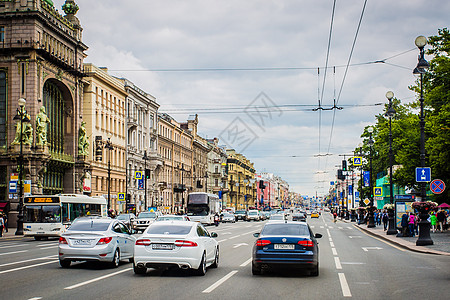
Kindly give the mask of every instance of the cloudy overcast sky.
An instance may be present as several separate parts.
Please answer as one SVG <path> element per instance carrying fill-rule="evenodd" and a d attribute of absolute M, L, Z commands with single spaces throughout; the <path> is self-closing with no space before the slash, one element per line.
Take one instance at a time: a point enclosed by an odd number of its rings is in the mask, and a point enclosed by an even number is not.
<path fill-rule="evenodd" d="M 89 48 L 85 62 L 108 68 L 111 75 L 128 78 L 144 90 L 157 98 L 161 112 L 167 112 L 178 121 L 184 122 L 190 114 L 199 113 L 199 132 L 206 138 L 219 137 L 221 143 L 240 151 L 253 162 L 257 171 L 271 172 L 285 179 L 293 191 L 309 196 L 326 194 L 342 158 L 339 154 L 349 154 L 361 141 L 360 136 L 364 127 L 375 123 L 375 115 L 382 113 L 386 92 L 391 89 L 403 103 L 412 101 L 415 96 L 408 88 L 415 80 L 412 71 L 417 62 L 418 51 L 413 40 L 419 35 L 436 35 L 439 28 L 449 27 L 450 2 L 434 0 L 336 0 L 327 65 L 327 53 L 334 0 L 229 0 L 225 1 L 205 0 L 174 1 L 168 0 L 139 1 L 135 0 L 75 0 L 80 9 L 77 15 L 83 27 L 83 41 Z M 324 109 L 333 106 L 334 98 L 343 110 L 329 111 L 312 111 L 318 106 L 319 98 Z M 63 0 L 54 0 L 56 8 L 60 11 Z M 351 57 L 350 55 L 359 23 L 359 30 Z"/>

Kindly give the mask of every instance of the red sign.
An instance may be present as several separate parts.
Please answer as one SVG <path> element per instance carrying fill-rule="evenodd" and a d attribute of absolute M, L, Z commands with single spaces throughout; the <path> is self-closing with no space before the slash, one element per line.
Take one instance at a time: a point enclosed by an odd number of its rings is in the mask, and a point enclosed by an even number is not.
<path fill-rule="evenodd" d="M 445 184 L 442 180 L 438 179 L 436 179 L 431 182 L 430 187 L 431 191 L 435 194 L 440 194 L 444 192 L 445 188 Z"/>

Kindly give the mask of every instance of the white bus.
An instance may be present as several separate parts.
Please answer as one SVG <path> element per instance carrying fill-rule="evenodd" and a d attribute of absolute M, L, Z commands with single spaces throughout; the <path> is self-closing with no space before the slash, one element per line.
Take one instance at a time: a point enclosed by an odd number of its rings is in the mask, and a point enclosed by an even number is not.
<path fill-rule="evenodd" d="M 221 207 L 221 202 L 218 195 L 201 192 L 193 192 L 188 195 L 187 204 L 187 215 L 191 221 L 201 222 L 203 224 L 210 225 L 214 225 L 214 214 L 219 213 L 220 215 Z"/>
<path fill-rule="evenodd" d="M 98 196 L 90 197 L 85 195 L 73 194 L 60 194 L 56 195 L 42 195 L 28 196 L 24 198 L 24 207 L 25 211 L 23 228 L 25 236 L 33 236 L 37 241 L 44 237 L 58 237 L 70 226 L 72 221 L 78 217 L 83 216 L 94 216 L 107 217 L 107 200 L 102 196 Z"/>

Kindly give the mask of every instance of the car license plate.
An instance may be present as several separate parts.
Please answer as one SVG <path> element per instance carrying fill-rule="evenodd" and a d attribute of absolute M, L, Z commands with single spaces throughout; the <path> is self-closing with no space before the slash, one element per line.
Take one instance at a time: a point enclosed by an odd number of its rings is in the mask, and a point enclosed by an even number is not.
<path fill-rule="evenodd" d="M 91 244 L 91 240 L 87 239 L 75 239 L 77 240 L 73 240 L 72 243 L 74 245 L 89 245 Z"/>
<path fill-rule="evenodd" d="M 157 250 L 172 250 L 174 249 L 174 245 L 172 244 L 152 244 L 152 249 Z"/>
<path fill-rule="evenodd" d="M 279 249 L 284 249 L 291 250 L 295 249 L 295 245 L 293 244 L 274 244 L 274 249 L 281 250 Z"/>

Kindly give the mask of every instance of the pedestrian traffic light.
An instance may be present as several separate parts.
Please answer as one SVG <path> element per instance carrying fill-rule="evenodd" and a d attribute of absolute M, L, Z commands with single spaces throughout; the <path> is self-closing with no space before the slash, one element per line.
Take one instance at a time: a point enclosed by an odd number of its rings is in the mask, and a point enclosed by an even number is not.
<path fill-rule="evenodd" d="M 150 169 L 145 169 L 145 179 L 150 179 Z"/>
<path fill-rule="evenodd" d="M 343 170 L 339 169 L 337 172 L 337 176 L 339 180 L 345 180 L 345 175 L 343 174 Z"/>
<path fill-rule="evenodd" d="M 342 169 L 343 171 L 347 171 L 347 161 L 346 160 L 342 160 Z"/>

